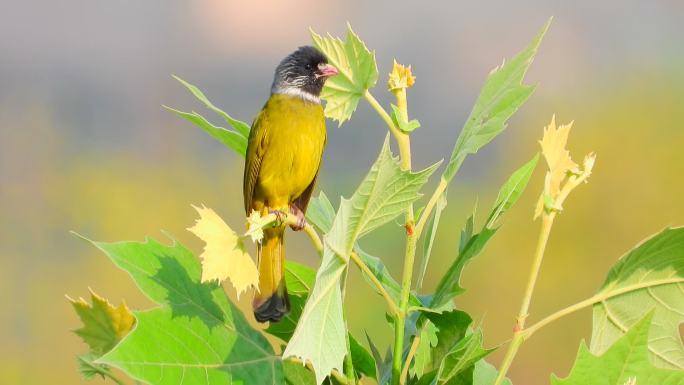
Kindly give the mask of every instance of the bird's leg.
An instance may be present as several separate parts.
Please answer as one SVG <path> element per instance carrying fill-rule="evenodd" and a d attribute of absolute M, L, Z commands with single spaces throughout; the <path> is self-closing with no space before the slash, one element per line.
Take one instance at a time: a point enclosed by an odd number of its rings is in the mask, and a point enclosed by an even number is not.
<path fill-rule="evenodd" d="M 268 209 L 268 213 L 270 214 L 274 214 L 276 217 L 275 227 L 280 227 L 283 223 L 284 222 L 283 217 L 285 214 L 283 211 L 279 210 L 275 210 L 269 207 Z"/>
<path fill-rule="evenodd" d="M 297 223 L 289 226 L 295 231 L 300 231 L 304 229 L 307 223 L 306 221 L 304 212 L 294 203 L 290 203 L 290 212 L 297 217 Z"/>

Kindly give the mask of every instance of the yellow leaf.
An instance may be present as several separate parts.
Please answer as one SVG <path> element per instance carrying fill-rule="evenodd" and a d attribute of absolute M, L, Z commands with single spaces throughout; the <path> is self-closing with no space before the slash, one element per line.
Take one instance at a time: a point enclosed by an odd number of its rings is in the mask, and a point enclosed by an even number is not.
<path fill-rule="evenodd" d="M 87 303 L 82 297 L 77 300 L 66 297 L 71 303 L 82 322 L 84 326 L 74 331 L 90 347 L 91 353 L 100 356 L 108 352 L 124 337 L 131 331 L 135 323 L 135 318 L 123 301 L 118 307 L 115 307 L 106 300 L 90 290 L 92 305 Z"/>
<path fill-rule="evenodd" d="M 411 66 L 406 67 L 398 63 L 394 60 L 393 68 L 389 75 L 388 83 L 388 87 L 390 91 L 397 89 L 405 88 L 409 88 L 414 85 L 415 81 L 415 76 L 413 76 L 411 70 Z"/>
<path fill-rule="evenodd" d="M 214 280 L 222 281 L 228 278 L 236 290 L 239 299 L 240 294 L 251 286 L 257 287 L 258 283 L 258 270 L 252 259 L 245 250 L 243 242 L 238 236 L 212 209 L 205 207 L 200 208 L 193 206 L 198 212 L 200 216 L 195 225 L 187 229 L 205 242 L 204 250 L 200 257 L 202 264 L 202 282 Z"/>
<path fill-rule="evenodd" d="M 555 114 L 549 125 L 545 127 L 543 137 L 540 142 L 543 155 L 547 163 L 548 169 L 548 175 L 545 192 L 555 199 L 560 191 L 561 185 L 568 172 L 579 174 L 578 166 L 571 158 L 566 146 L 569 132 L 572 126 L 573 122 L 556 128 L 555 119 Z"/>

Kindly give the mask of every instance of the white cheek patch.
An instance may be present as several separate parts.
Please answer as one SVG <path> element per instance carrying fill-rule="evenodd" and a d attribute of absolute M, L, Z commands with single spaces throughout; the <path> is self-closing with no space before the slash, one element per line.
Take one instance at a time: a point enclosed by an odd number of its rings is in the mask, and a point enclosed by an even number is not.
<path fill-rule="evenodd" d="M 320 104 L 320 98 L 299 88 L 288 86 L 284 87 L 279 87 L 272 91 L 274 94 L 278 94 L 289 95 L 299 97 L 307 101 L 314 103 Z"/>

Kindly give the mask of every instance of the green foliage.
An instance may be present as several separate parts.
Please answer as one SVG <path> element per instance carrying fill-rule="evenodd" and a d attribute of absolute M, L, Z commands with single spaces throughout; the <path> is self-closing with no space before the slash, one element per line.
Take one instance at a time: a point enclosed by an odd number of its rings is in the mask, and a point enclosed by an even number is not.
<path fill-rule="evenodd" d="M 333 369 L 342 370 L 342 362 L 346 353 L 345 332 L 345 324 L 342 312 L 341 280 L 354 244 L 359 237 L 390 221 L 403 212 L 409 204 L 419 198 L 418 191 L 426 182 L 436 165 L 417 173 L 401 170 L 398 160 L 390 153 L 388 137 L 378 158 L 350 200 L 342 199 L 331 228 L 325 236 L 325 244 L 322 262 L 316 277 L 316 281 L 309 300 L 305 306 L 294 334 L 283 354 L 284 358 L 292 356 L 311 362 L 319 384 Z M 322 341 L 319 336 L 326 336 L 326 341 Z"/>
<path fill-rule="evenodd" d="M 390 114 L 393 122 L 400 130 L 406 133 L 410 133 L 421 126 L 420 121 L 413 119 L 415 120 L 408 121 L 402 118 L 399 109 L 395 104 L 391 104 L 391 109 L 392 109 Z"/>
<path fill-rule="evenodd" d="M 597 357 L 591 353 L 584 343 L 580 345 L 575 364 L 568 377 L 563 379 L 552 376 L 552 385 L 584 385 L 588 384 L 605 385 L 679 385 L 684 384 L 684 371 L 658 368 L 652 365 L 649 359 L 648 344 L 649 328 L 653 328 L 652 323 L 652 312 L 645 317 L 631 326 L 632 327 L 601 355 Z"/>
<path fill-rule="evenodd" d="M 684 285 L 684 227 L 667 229 L 646 240 L 627 254 L 612 268 L 597 295 L 605 299 L 594 304 L 591 351 L 596 354 L 602 354 L 631 327 L 653 310 L 653 321 L 649 336 L 649 348 L 652 361 L 659 367 L 684 370 L 684 350 L 680 335 L 679 325 L 684 322 L 684 301 L 682 297 Z"/>
<path fill-rule="evenodd" d="M 473 234 L 474 218 L 475 214 L 469 217 L 462 232 L 458 256 L 451 265 L 438 284 L 430 304 L 431 308 L 439 308 L 454 297 L 460 294 L 465 290 L 460 286 L 460 277 L 466 264 L 480 253 L 498 229 L 495 225 L 501 216 L 512 207 L 524 191 L 538 161 L 538 155 L 513 173 L 501 188 L 486 223 L 479 233 Z"/>
<path fill-rule="evenodd" d="M 354 32 L 349 24 L 346 41 L 331 36 L 323 37 L 311 31 L 311 35 L 315 46 L 327 56 L 329 63 L 338 68 L 339 74 L 327 80 L 321 95 L 326 102 L 325 115 L 329 118 L 338 121 L 340 125 L 350 119 L 358 104 L 359 99 L 363 96 L 366 90 L 375 86 L 378 78 L 378 72 L 374 53 L 370 51 Z"/>
<path fill-rule="evenodd" d="M 410 290 L 416 244 L 422 235 L 422 256 L 416 287 L 421 288 L 447 199 L 447 186 L 467 156 L 478 151 L 506 128 L 507 122 L 533 92 L 535 86 L 523 85 L 523 79 L 549 26 L 548 22 L 526 49 L 490 73 L 456 143 L 440 182 L 427 204 L 412 211 L 431 175 L 441 163 L 413 173 L 409 160 L 392 156 L 388 135 L 374 164 L 350 199 L 341 198 L 337 212 L 324 192 L 311 199 L 305 218 L 324 238 L 320 241 L 306 228 L 322 256 L 318 270 L 287 260 L 284 273 L 293 310 L 281 321 L 256 330 L 215 282 L 201 283 L 202 268 L 195 255 L 177 242 L 167 246 L 156 241 L 107 243 L 94 242 L 119 268 L 129 273 L 139 289 L 158 306 L 130 314 L 93 295 L 93 305 L 72 301 L 85 326 L 76 331 L 91 349 L 77 358 L 84 377 L 114 377 L 110 368 L 117 368 L 136 381 L 152 385 L 181 384 L 251 384 L 328 385 L 355 384 L 359 378 L 382 385 L 512 385 L 505 375 L 517 349 L 537 328 L 524 329 L 525 304 L 508 351 L 499 371 L 483 359 L 494 350 L 483 347 L 483 330 L 473 325 L 471 316 L 454 306 L 453 299 L 464 291 L 460 282 L 465 265 L 482 251 L 497 231 L 504 213 L 514 205 L 524 191 L 539 160 L 538 155 L 513 172 L 501 188 L 482 228 L 476 233 L 475 213 L 468 218 L 461 232 L 457 255 L 440 280 L 434 293 L 421 295 Z M 634 249 L 613 268 L 600 291 L 593 297 L 555 313 L 538 323 L 544 324 L 583 307 L 594 305 L 594 325 L 590 351 L 582 344 L 574 369 L 567 379 L 552 378 L 554 384 L 613 384 L 617 385 L 684 384 L 684 352 L 678 328 L 683 319 L 684 228 L 666 229 Z M 328 80 L 322 94 L 326 116 L 342 124 L 350 118 L 364 96 L 393 132 L 403 157 L 409 150 L 410 136 L 421 123 L 408 117 L 404 89 L 415 82 L 408 68 L 395 62 L 396 77 L 404 85 L 395 95 L 399 101 L 388 114 L 369 92 L 379 79 L 375 56 L 349 27 L 346 40 L 311 33 L 314 43 L 339 70 L 339 75 Z M 343 310 L 343 294 L 352 255 L 370 286 L 388 302 L 387 318 L 395 331 L 394 348 L 383 355 L 367 335 L 370 352 L 348 331 Z M 364 253 L 357 240 L 403 215 L 407 218 L 405 267 L 408 272 L 400 282 L 391 275 L 382 258 Z M 217 108 L 197 87 L 176 77 L 199 101 L 222 118 L 231 128 L 218 127 L 198 113 L 166 108 L 200 128 L 241 156 L 245 155 L 250 126 Z M 591 166 L 578 182 L 577 175 L 563 171 L 557 177 L 569 185 L 587 180 Z M 544 229 L 550 231 L 550 224 L 559 211 L 543 211 Z M 270 339 L 284 348 L 274 349 L 265 334 L 275 337 Z M 539 265 L 546 240 L 540 243 Z"/>
<path fill-rule="evenodd" d="M 549 20 L 529 46 L 509 61 L 496 68 L 490 73 L 458 138 L 448 164 L 442 176 L 445 181 L 450 181 L 457 172 L 467 155 L 475 153 L 505 129 L 507 120 L 515 113 L 531 94 L 535 87 L 522 84 L 523 79 L 552 20 Z"/>
<path fill-rule="evenodd" d="M 222 287 L 214 283 L 200 283 L 201 267 L 197 258 L 187 249 L 176 241 L 168 247 L 150 238 L 145 242 L 92 243 L 101 250 L 121 269 L 128 272 L 143 293 L 160 307 L 134 312 L 137 322 L 134 330 L 112 350 L 96 361 L 120 369 L 136 379 L 151 384 L 205 383 L 210 384 L 242 381 L 248 383 L 277 384 L 282 376 L 282 363 L 263 335 L 249 325 L 242 314 L 229 300 Z"/>
<path fill-rule="evenodd" d="M 187 88 L 191 93 L 207 107 L 223 118 L 234 130 L 230 130 L 222 127 L 216 126 L 201 115 L 195 112 L 183 112 L 164 105 L 164 107 L 180 116 L 206 131 L 210 135 L 240 155 L 244 157 L 246 153 L 247 142 L 250 130 L 250 126 L 243 122 L 233 118 L 210 102 L 206 96 L 195 86 L 174 75 L 174 78 Z"/>

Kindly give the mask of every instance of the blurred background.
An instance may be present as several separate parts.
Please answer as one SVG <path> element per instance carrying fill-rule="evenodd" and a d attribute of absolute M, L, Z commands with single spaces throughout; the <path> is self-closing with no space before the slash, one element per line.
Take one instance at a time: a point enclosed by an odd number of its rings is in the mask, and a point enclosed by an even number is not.
<path fill-rule="evenodd" d="M 598 153 L 594 176 L 571 196 L 555 227 L 532 306 L 530 322 L 595 292 L 616 259 L 642 239 L 668 225 L 684 225 L 684 1 L 471 1 L 391 2 L 298 0 L 294 1 L 165 0 L 109 2 L 74 0 L 56 2 L 0 1 L 0 372 L 1 384 L 81 384 L 75 356 L 87 349 L 71 331 L 80 324 L 64 296 L 87 296 L 89 288 L 117 303 L 123 298 L 134 310 L 150 307 L 129 278 L 93 247 L 69 234 L 70 229 L 100 241 L 141 240 L 148 235 L 164 240 L 164 229 L 198 252 L 202 244 L 186 231 L 197 215 L 189 205 L 205 203 L 237 228 L 242 225 L 242 160 L 197 128 L 161 108 L 163 104 L 212 116 L 170 74 L 175 74 L 199 86 L 217 105 L 248 123 L 267 99 L 274 66 L 297 46 L 310 43 L 308 28 L 341 36 L 348 20 L 377 56 L 381 79 L 373 93 L 388 107 L 390 99 L 384 85 L 393 58 L 412 66 L 418 82 L 409 92 L 409 112 L 423 124 L 413 136 L 414 167 L 422 167 L 448 155 L 489 70 L 525 47 L 550 15 L 556 16 L 526 79 L 540 86 L 503 133 L 488 148 L 469 158 L 453 183 L 424 290 L 429 291 L 456 254 L 458 232 L 477 200 L 484 217 L 505 177 L 535 154 L 543 127 L 555 112 L 559 123 L 575 120 L 569 146 L 577 161 L 590 151 Z M 496 346 L 510 338 L 539 227 L 531 215 L 543 181 L 540 167 L 519 204 L 505 216 L 503 227 L 484 253 L 466 268 L 464 282 L 467 292 L 456 303 L 483 325 L 488 346 Z M 352 120 L 340 128 L 329 122 L 329 139 L 319 185 L 335 203 L 350 195 L 377 154 L 387 129 L 363 100 Z M 559 321 L 534 336 L 522 349 L 509 374 L 516 384 L 548 384 L 550 373 L 567 374 L 581 339 L 590 337 L 591 314 L 586 310 Z M 391 336 L 384 324 L 384 305 L 353 271 L 346 305 L 353 331 L 360 337 L 365 329 L 384 347 Z M 367 250 L 382 256 L 397 278 L 401 275 L 402 230 L 397 220 L 361 243 Z M 316 259 L 303 234 L 289 234 L 289 257 L 316 266 Z M 490 360 L 498 364 L 504 352 L 498 351 Z"/>

